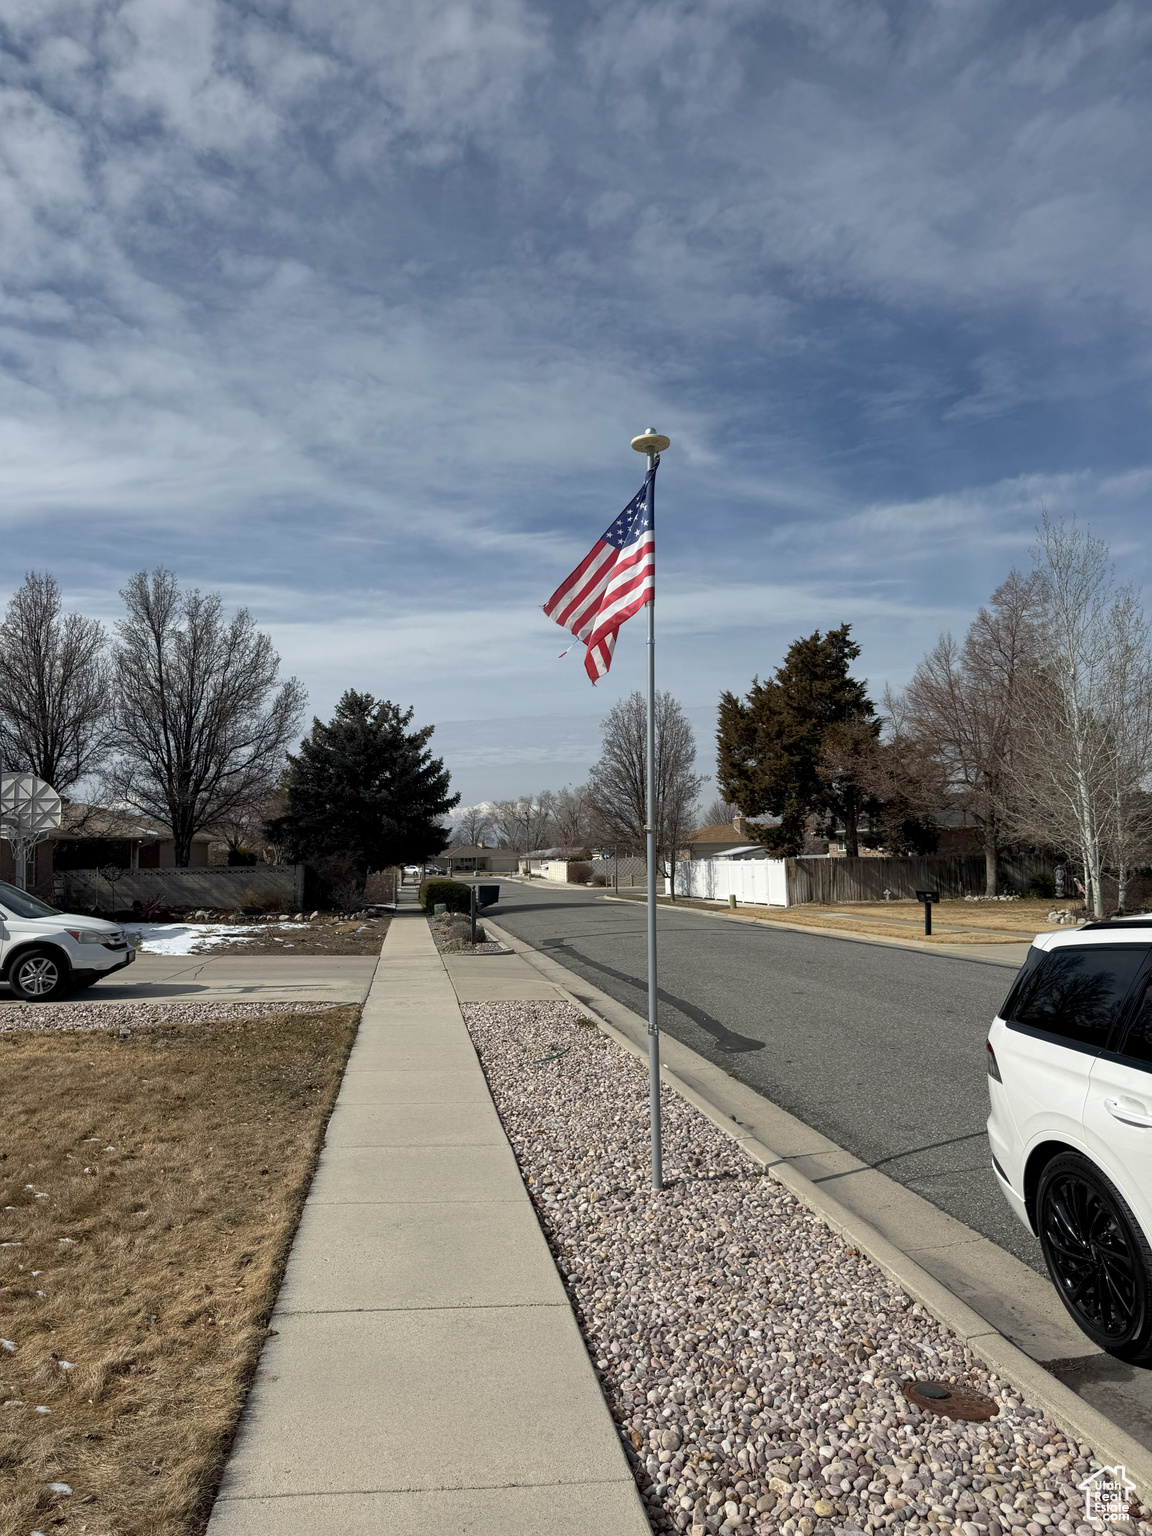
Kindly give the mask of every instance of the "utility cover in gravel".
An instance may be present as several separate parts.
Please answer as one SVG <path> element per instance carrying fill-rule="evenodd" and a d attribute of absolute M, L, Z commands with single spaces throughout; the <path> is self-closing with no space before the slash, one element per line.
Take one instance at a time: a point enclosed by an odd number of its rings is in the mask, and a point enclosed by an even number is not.
<path fill-rule="evenodd" d="M 500 1113 L 577 1315 L 655 1531 L 799 1533 L 804 1536 L 895 1527 L 965 1536 L 1089 1532 L 1080 1484 L 1099 1464 L 1088 1446 L 1070 1443 L 1052 1421 L 1020 1400 L 949 1333 L 669 1088 L 663 1091 L 666 1191 L 650 1192 L 646 1068 L 563 1002 L 465 1004 L 463 1011 Z M 1000 1412 L 987 1423 L 956 1422 L 922 1412 L 904 1397 L 902 1384 L 915 1379 L 963 1385 L 996 1400 Z M 1152 1533 L 1144 1510 L 1111 1528 Z"/>

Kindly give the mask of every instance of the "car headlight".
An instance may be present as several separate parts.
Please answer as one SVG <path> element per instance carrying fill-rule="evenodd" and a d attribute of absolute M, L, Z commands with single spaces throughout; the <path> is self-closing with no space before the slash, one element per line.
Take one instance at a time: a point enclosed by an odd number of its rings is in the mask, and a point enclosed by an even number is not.
<path fill-rule="evenodd" d="M 89 944 L 102 945 L 108 942 L 118 941 L 123 937 L 121 933 L 106 933 L 90 930 L 71 930 L 67 931 L 72 938 L 81 944 Z"/>

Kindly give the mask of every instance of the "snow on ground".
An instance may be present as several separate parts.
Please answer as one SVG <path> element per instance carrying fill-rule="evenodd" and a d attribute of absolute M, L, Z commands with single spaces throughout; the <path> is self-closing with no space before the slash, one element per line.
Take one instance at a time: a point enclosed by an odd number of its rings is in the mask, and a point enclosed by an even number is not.
<path fill-rule="evenodd" d="M 247 942 L 249 936 L 265 930 L 269 925 L 224 925 L 209 923 L 170 923 L 166 924 L 139 924 L 129 930 L 134 934 L 138 934 L 140 941 L 137 947 L 140 952 L 167 955 L 188 955 L 201 948 L 214 947 L 236 941 Z"/>

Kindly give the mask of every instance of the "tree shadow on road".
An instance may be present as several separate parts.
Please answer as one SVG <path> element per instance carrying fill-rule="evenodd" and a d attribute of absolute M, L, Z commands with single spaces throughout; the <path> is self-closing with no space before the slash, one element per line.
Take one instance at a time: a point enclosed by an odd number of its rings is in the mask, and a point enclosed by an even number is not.
<path fill-rule="evenodd" d="M 748 1053 L 764 1049 L 767 1042 L 747 1037 L 730 1030 L 717 1019 L 685 1000 L 659 987 L 657 993 L 659 1001 L 681 1013 L 714 1039 L 717 1049 L 724 1054 Z M 636 978 L 594 959 L 572 947 L 567 939 L 549 939 L 539 941 L 539 947 L 546 951 L 567 950 L 575 960 L 632 988 L 643 989 L 644 984 Z M 569 965 L 569 969 L 579 969 L 574 965 Z"/>

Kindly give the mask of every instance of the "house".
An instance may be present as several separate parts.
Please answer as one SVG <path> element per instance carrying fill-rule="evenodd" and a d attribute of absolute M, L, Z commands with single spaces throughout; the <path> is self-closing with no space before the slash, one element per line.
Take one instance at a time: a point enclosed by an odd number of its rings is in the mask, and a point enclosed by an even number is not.
<path fill-rule="evenodd" d="M 435 862 L 449 874 L 478 872 L 491 873 L 515 873 L 518 866 L 518 855 L 512 850 L 486 847 L 482 845 L 453 846 L 436 856 Z"/>
<path fill-rule="evenodd" d="M 700 828 L 686 836 L 680 857 L 687 859 L 701 859 L 728 852 L 741 845 L 747 845 L 750 835 L 746 819 L 741 815 L 737 815 L 732 823 L 714 824 Z"/>
<path fill-rule="evenodd" d="M 71 802 L 64 804 L 61 825 L 35 847 L 28 872 L 27 886 L 33 890 L 51 889 L 53 875 L 57 872 L 115 866 L 124 871 L 175 868 L 175 844 L 167 827 L 132 812 Z M 193 836 L 190 859 L 191 867 L 206 867 L 209 863 L 209 845 L 216 839 L 204 831 Z M 9 842 L 0 839 L 0 879 L 15 882 L 15 863 Z"/>

